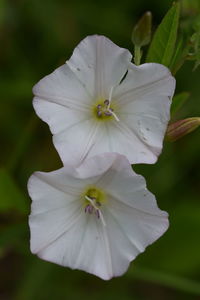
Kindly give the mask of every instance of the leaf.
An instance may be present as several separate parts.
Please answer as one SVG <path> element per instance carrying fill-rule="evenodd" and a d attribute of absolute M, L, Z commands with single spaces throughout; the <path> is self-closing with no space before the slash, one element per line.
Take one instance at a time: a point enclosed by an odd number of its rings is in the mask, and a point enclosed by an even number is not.
<path fill-rule="evenodd" d="M 5 212 L 13 209 L 18 211 L 22 213 L 27 213 L 27 209 L 26 200 L 23 194 L 20 190 L 11 176 L 7 171 L 6 169 L 1 168 L 0 171 L 0 212 Z"/>
<path fill-rule="evenodd" d="M 182 37 L 180 37 L 176 44 L 174 53 L 172 58 L 171 61 L 169 68 L 171 71 L 174 76 L 177 72 L 182 66 L 186 60 L 187 58 L 190 47 L 190 43 Z"/>
<path fill-rule="evenodd" d="M 131 273 L 129 270 L 129 272 L 126 276 L 129 278 L 137 279 L 142 280 L 146 282 L 150 282 L 158 284 L 160 284 L 166 287 L 173 288 L 180 291 L 197 295 L 200 295 L 200 285 L 198 281 L 196 281 L 183 277 L 172 274 L 166 273 L 152 269 L 148 269 L 144 268 L 134 267 Z"/>
<path fill-rule="evenodd" d="M 183 105 L 189 97 L 191 95 L 187 92 L 184 92 L 180 93 L 174 96 L 172 101 L 171 110 L 171 117 L 173 117 L 173 116 Z"/>
<path fill-rule="evenodd" d="M 134 267 L 126 276 L 129 278 L 137 279 L 162 285 L 169 288 L 173 288 L 182 292 L 191 293 L 191 294 L 200 295 L 200 285 L 198 281 L 196 281 L 183 277 L 168 273 L 161 272 L 154 269 L 148 269 L 144 268 Z"/>
<path fill-rule="evenodd" d="M 171 8 L 165 16 L 161 23 L 158 27 L 155 33 L 151 44 L 148 53 L 147 57 L 146 62 L 153 62 L 160 63 L 166 66 L 169 66 L 173 55 L 177 36 L 177 32 L 179 21 L 180 8 L 180 4 L 176 2 Z"/>

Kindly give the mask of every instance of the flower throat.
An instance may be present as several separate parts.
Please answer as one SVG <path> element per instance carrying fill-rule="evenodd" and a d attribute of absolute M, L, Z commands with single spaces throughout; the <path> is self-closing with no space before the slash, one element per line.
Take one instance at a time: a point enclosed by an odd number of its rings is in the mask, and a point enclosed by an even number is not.
<path fill-rule="evenodd" d="M 104 226 L 106 225 L 103 215 L 101 211 L 101 207 L 104 200 L 105 194 L 104 196 L 103 192 L 95 188 L 89 188 L 84 196 L 85 200 L 86 200 L 85 207 L 85 213 L 94 214 L 97 218 L 101 220 Z"/>

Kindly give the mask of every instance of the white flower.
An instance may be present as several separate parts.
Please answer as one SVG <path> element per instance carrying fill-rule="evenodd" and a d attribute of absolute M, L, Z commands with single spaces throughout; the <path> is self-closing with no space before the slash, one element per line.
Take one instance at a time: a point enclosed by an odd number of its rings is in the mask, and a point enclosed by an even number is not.
<path fill-rule="evenodd" d="M 34 108 L 41 119 L 48 123 L 53 134 L 53 142 L 64 163 L 78 164 L 87 157 L 91 157 L 106 152 L 115 152 L 125 155 L 131 163 L 154 163 L 161 151 L 163 139 L 168 121 L 171 101 L 175 86 L 175 81 L 167 68 L 160 64 L 150 63 L 136 66 L 130 62 L 132 57 L 129 51 L 119 47 L 103 36 L 95 36 L 86 37 L 75 49 L 71 58 L 63 65 L 37 83 L 33 88 L 34 96 Z"/>
<path fill-rule="evenodd" d="M 140 253 L 144 251 L 146 246 L 158 239 L 168 229 L 168 214 L 157 207 L 155 197 L 147 190 L 144 178 L 134 173 L 128 161 L 124 156 L 114 153 L 107 153 L 86 160 L 78 167 L 65 167 L 49 173 L 37 172 L 31 176 L 28 185 L 29 193 L 33 201 L 29 222 L 31 233 L 31 251 L 36 254 L 42 259 L 75 269 L 81 269 L 107 280 L 114 276 L 119 276 L 127 270 L 129 263 Z"/>

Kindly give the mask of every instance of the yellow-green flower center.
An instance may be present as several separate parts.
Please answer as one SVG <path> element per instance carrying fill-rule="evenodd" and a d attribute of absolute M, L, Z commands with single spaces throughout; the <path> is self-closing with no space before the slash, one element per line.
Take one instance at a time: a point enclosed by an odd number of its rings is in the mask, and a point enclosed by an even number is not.
<path fill-rule="evenodd" d="M 94 110 L 95 117 L 99 120 L 104 120 L 102 121 L 113 119 L 113 118 L 118 121 L 120 121 L 114 112 L 114 110 L 112 106 L 111 108 L 111 104 L 107 98 L 106 100 L 102 101 L 98 101 L 97 105 L 95 105 Z"/>
<path fill-rule="evenodd" d="M 85 213 L 93 214 L 97 215 L 95 216 L 102 221 L 103 225 L 105 225 L 105 222 L 101 211 L 101 207 L 102 205 L 105 201 L 105 195 L 103 191 L 94 187 L 89 187 L 84 194 L 85 208 Z"/>

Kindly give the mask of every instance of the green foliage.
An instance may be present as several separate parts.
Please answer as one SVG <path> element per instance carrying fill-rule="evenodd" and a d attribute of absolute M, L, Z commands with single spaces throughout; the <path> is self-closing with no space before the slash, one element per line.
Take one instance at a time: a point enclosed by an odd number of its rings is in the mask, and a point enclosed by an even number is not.
<path fill-rule="evenodd" d="M 7 250 L 7 248 L 9 248 L 14 247 L 16 251 L 17 249 L 21 252 L 23 252 L 24 248 L 28 245 L 24 246 L 24 236 L 28 235 L 27 234 L 27 222 L 15 222 L 15 223 L 7 225 L 8 226 L 1 226 L 0 229 L 0 248 L 2 251 L 2 252 Z"/>
<path fill-rule="evenodd" d="M 156 165 L 135 165 L 136 171 L 146 177 L 148 187 L 156 196 L 160 208 L 169 212 L 170 224 L 169 231 L 135 260 L 126 275 L 106 282 L 80 271 L 74 271 L 43 261 L 31 254 L 29 245 L 28 212 L 30 208 L 26 187 L 28 178 L 32 172 L 39 170 L 48 171 L 58 169 L 62 165 L 52 144 L 51 135 L 47 126 L 36 117 L 32 105 L 32 86 L 41 78 L 66 61 L 79 41 L 87 35 L 97 33 L 106 35 L 122 47 L 133 49 L 129 39 L 135 18 L 148 8 L 152 11 L 154 24 L 157 24 L 174 0 L 151 1 L 140 0 L 120 2 L 99 1 L 58 1 L 50 0 L 10 1 L 2 0 L 0 4 L 1 53 L 0 58 L 2 76 L 0 81 L 1 97 L 0 121 L 1 141 L 0 153 L 2 167 L 0 171 L 0 253 L 1 265 L 0 298 L 18 300 L 91 299 L 127 300 L 156 299 L 193 299 L 194 294 L 199 291 L 200 267 L 200 244 L 198 238 L 200 227 L 199 189 L 200 175 L 200 162 L 199 158 L 200 148 L 199 130 L 174 143 L 165 143 L 163 152 Z M 176 31 L 178 24 L 179 5 L 175 4 L 169 11 L 155 33 L 148 55 L 153 62 L 160 62 L 168 65 L 174 74 L 179 70 L 177 77 L 177 95 L 173 98 L 172 117 L 178 112 L 180 119 L 200 114 L 199 100 L 200 90 L 199 80 L 200 70 L 192 73 L 193 64 L 198 60 L 199 46 L 199 0 L 181 0 L 182 14 L 179 30 L 179 35 L 176 42 Z M 190 101 L 187 100 L 190 92 Z"/>
<path fill-rule="evenodd" d="M 195 62 L 193 70 L 196 70 L 197 68 L 200 64 L 200 26 L 198 26 L 197 29 L 197 31 L 193 34 L 191 38 L 191 42 L 193 47 L 192 48 L 193 53 L 191 53 L 189 59 L 194 60 Z"/>
<path fill-rule="evenodd" d="M 190 95 L 190 93 L 186 92 L 182 92 L 180 93 L 175 95 L 172 100 L 171 111 L 171 118 L 173 118 L 174 114 L 176 114 L 181 108 L 188 99 Z"/>
<path fill-rule="evenodd" d="M 186 278 L 174 275 L 172 276 L 171 274 L 167 274 L 167 272 L 162 273 L 162 272 L 155 270 L 142 268 L 135 267 L 137 268 L 133 268 L 132 272 L 129 272 L 128 275 L 130 277 L 138 279 L 138 278 L 145 281 L 149 281 L 155 283 L 160 284 L 166 287 L 174 288 L 182 291 L 196 295 L 200 295 L 200 284 L 197 282 L 190 280 L 186 279 Z"/>
<path fill-rule="evenodd" d="M 196 230 L 199 226 L 199 214 L 200 204 L 195 204 L 187 203 L 188 193 L 182 200 L 182 204 L 179 208 L 179 212 L 176 208 L 175 211 L 170 211 L 170 227 L 168 231 L 165 236 L 158 243 L 158 245 L 154 244 L 148 252 L 144 255 L 145 257 L 137 262 L 137 269 L 139 266 L 148 268 L 151 270 L 163 270 L 168 274 L 172 269 L 174 274 L 178 274 L 183 278 L 187 273 L 198 272 L 200 265 L 200 259 L 199 255 L 200 249 L 200 243 L 197 243 L 197 232 Z M 160 251 L 160 255 L 158 255 L 158 248 Z M 130 271 L 134 273 L 134 268 Z M 151 260 L 150 257 L 155 258 Z M 200 289 L 200 283 L 199 286 Z"/>
<path fill-rule="evenodd" d="M 182 11 L 183 15 L 195 15 L 200 9 L 200 4 L 199 0 L 181 0 Z"/>
<path fill-rule="evenodd" d="M 169 66 L 173 55 L 177 37 L 177 31 L 179 22 L 180 6 L 180 5 L 181 4 L 177 3 L 173 5 L 164 18 L 161 23 L 158 27 L 154 35 L 151 45 L 150 45 L 147 57 L 146 62 L 155 62 L 160 63 L 166 66 Z"/>
<path fill-rule="evenodd" d="M 20 211 L 18 212 L 22 213 L 27 213 L 27 205 L 26 200 L 23 194 L 20 190 L 19 188 L 12 177 L 7 171 L 7 170 L 1 168 L 0 171 L 0 200 L 1 198 L 0 205 L 0 212 L 4 212 L 12 210 Z"/>

